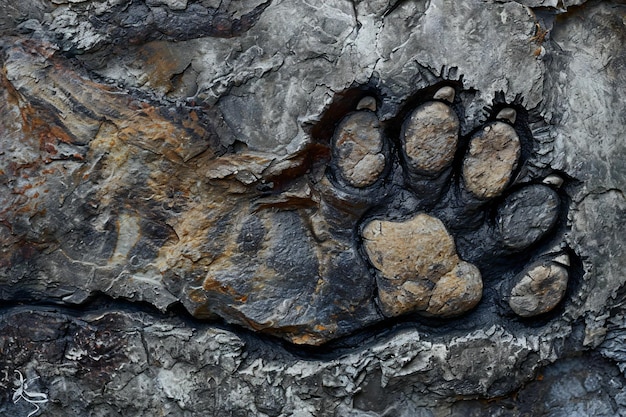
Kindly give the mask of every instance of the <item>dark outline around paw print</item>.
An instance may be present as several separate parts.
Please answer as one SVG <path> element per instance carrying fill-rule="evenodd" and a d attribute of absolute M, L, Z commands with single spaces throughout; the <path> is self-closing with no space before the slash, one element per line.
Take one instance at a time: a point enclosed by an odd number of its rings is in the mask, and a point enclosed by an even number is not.
<path fill-rule="evenodd" d="M 331 187 L 326 186 L 325 198 L 335 215 L 347 214 L 333 229 L 338 232 L 358 217 L 356 231 L 362 257 L 368 261 L 377 283 L 376 302 L 383 316 L 390 318 L 398 316 L 406 317 L 455 318 L 473 310 L 487 292 L 497 313 L 523 321 L 527 318 L 540 319 L 556 314 L 572 287 L 579 259 L 561 242 L 567 209 L 567 198 L 562 189 L 564 175 L 547 170 L 532 178 L 524 175 L 525 164 L 533 155 L 534 139 L 529 124 L 529 114 L 519 97 L 508 104 L 501 93 L 496 96 L 484 122 L 470 131 L 464 124 L 461 83 L 444 81 L 418 92 L 392 120 L 380 121 L 377 116 L 377 100 L 372 91 L 356 90 L 351 98 L 352 109 L 336 122 L 331 141 L 332 157 L 327 174 Z M 453 262 L 425 272 L 423 263 L 409 250 L 400 254 L 403 242 L 434 246 L 429 249 L 437 253 L 436 239 L 447 236 L 452 242 Z M 425 141 L 421 148 L 428 157 L 416 164 L 409 155 L 404 137 L 417 123 L 417 130 L 430 130 L 431 135 L 443 136 L 444 156 L 437 159 L 439 149 Z M 501 144 L 510 161 L 499 164 L 505 175 L 496 175 L 498 184 L 490 189 L 489 180 L 484 187 L 476 187 L 481 175 L 493 174 L 480 167 L 480 156 L 495 159 L 486 165 L 499 167 L 498 152 L 488 148 L 497 137 L 513 138 L 518 141 L 517 149 L 505 140 Z M 396 234 L 395 239 L 378 238 L 379 251 L 371 249 L 372 229 Z M 435 240 L 423 239 L 419 231 L 406 230 L 413 226 L 430 228 Z M 429 108 L 440 115 L 435 126 L 428 126 Z M 421 276 L 411 278 L 406 269 L 423 268 Z M 466 180 L 478 168 L 477 181 Z M 348 161 L 352 151 L 359 160 Z M 467 282 L 470 276 L 467 288 L 459 288 L 459 283 Z M 393 286 L 410 285 L 394 292 Z M 358 131 L 359 124 L 370 131 Z M 481 140 L 486 152 L 478 148 Z M 419 119 L 411 125 L 410 118 Z M 346 166 L 355 172 L 346 172 Z"/>

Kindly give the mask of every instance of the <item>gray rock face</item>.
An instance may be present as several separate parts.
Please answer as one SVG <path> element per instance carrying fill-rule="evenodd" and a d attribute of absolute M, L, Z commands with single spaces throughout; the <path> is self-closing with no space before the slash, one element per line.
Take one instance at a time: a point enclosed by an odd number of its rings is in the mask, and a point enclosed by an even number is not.
<path fill-rule="evenodd" d="M 626 8 L 617 2 L 483 1 L 322 2 L 159 0 L 29 0 L 0 6 L 0 43 L 0 300 L 0 412 L 12 415 L 205 415 L 276 416 L 499 415 L 554 414 L 566 404 L 568 414 L 618 415 L 624 395 L 623 311 L 626 155 L 626 74 Z M 553 371 L 574 375 L 562 390 L 555 375 L 538 382 L 541 368 L 553 362 Z M 573 356 L 591 358 L 596 367 L 584 375 Z M 468 400 L 499 397 L 491 406 Z M 528 399 L 543 391 L 542 407 Z M 613 368 L 600 355 L 618 363 Z"/>

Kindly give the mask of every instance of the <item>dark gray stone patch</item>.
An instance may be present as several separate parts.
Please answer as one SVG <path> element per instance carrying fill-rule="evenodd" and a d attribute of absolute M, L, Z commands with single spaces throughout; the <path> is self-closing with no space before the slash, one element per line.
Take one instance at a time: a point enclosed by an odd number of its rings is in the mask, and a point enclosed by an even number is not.
<path fill-rule="evenodd" d="M 302 220 L 295 211 L 276 212 L 272 217 L 275 227 L 270 233 L 273 244 L 266 262 L 269 267 L 274 269 L 284 278 L 294 283 L 298 287 L 309 287 L 319 274 L 319 270 L 316 256 L 313 250 L 313 240 L 304 232 L 306 228 Z"/>
<path fill-rule="evenodd" d="M 237 241 L 243 252 L 257 252 L 259 249 L 265 237 L 265 228 L 261 220 L 256 215 L 252 215 L 246 219 L 241 227 Z"/>
<path fill-rule="evenodd" d="M 561 207 L 559 195 L 549 187 L 541 185 L 528 185 L 508 196 L 500 206 L 496 219 L 496 227 L 502 242 L 508 249 L 517 251 L 524 250 L 540 240 L 554 227 L 557 222 Z"/>

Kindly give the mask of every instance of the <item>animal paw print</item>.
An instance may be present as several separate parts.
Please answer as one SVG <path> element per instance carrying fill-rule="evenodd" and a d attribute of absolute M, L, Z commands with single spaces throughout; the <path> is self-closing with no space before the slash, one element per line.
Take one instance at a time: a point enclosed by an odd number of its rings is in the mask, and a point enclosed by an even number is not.
<path fill-rule="evenodd" d="M 568 285 L 570 263 L 569 256 L 563 249 L 549 250 L 543 245 L 554 233 L 564 206 L 559 190 L 563 181 L 558 175 L 550 174 L 540 181 L 517 182 L 516 178 L 523 163 L 525 147 L 524 121 L 518 120 L 517 105 L 500 104 L 488 121 L 467 135 L 461 135 L 462 122 L 456 111 L 460 106 L 454 86 L 442 86 L 430 98 L 409 111 L 398 129 L 379 121 L 375 97 L 364 97 L 354 111 L 343 118 L 336 127 L 332 141 L 332 158 L 329 176 L 347 197 L 327 199 L 337 210 L 350 211 L 349 207 L 362 207 L 358 232 L 362 255 L 367 259 L 375 275 L 378 308 L 386 318 L 415 313 L 423 316 L 447 318 L 458 316 L 471 310 L 480 302 L 486 285 L 507 289 L 503 297 L 508 303 L 508 310 L 521 317 L 533 317 L 552 311 L 563 299 Z M 534 254 L 524 267 L 498 277 L 496 273 L 505 263 L 517 264 L 520 258 L 528 258 L 529 252 Z M 368 194 L 372 203 L 367 210 L 354 201 L 365 201 Z"/>

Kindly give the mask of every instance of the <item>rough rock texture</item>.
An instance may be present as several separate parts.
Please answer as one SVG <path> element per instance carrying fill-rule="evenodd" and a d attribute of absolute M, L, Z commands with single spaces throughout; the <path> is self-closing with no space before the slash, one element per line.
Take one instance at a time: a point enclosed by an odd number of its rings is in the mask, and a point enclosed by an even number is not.
<path fill-rule="evenodd" d="M 379 272 L 377 279 L 380 307 L 384 315 L 388 317 L 396 316 L 412 312 L 441 317 L 456 316 L 466 312 L 475 306 L 481 298 L 483 286 L 480 272 L 475 266 L 460 259 L 457 254 L 454 242 L 441 221 L 426 214 L 421 213 L 403 222 L 394 222 L 374 220 L 365 225 L 361 234 L 364 241 L 364 248 L 369 260 Z"/>
<path fill-rule="evenodd" d="M 522 189 L 510 195 L 499 208 L 496 220 L 498 231 L 502 237 L 502 243 L 508 248 L 522 250 L 527 248 L 539 240 L 557 224 L 561 205 L 558 193 L 544 185 L 533 185 Z M 523 224 L 530 220 L 530 224 Z M 535 203 L 541 201 L 541 205 Z M 525 233 L 519 233 L 522 229 Z"/>
<path fill-rule="evenodd" d="M 566 255 L 566 260 L 561 264 L 556 262 L 544 263 L 539 263 L 532 265 L 525 271 L 521 275 L 511 291 L 511 296 L 509 300 L 509 305 L 515 313 L 523 317 L 531 317 L 546 313 L 554 309 L 557 304 L 563 299 L 567 287 L 569 275 L 566 267 L 569 263 Z"/>
<path fill-rule="evenodd" d="M 428 102 L 415 110 L 407 119 L 403 128 L 403 147 L 409 167 L 418 174 L 438 174 L 451 163 L 457 148 L 459 125 L 458 117 L 451 108 L 440 102 Z"/>
<path fill-rule="evenodd" d="M 626 188 L 626 103 L 626 8 L 619 1 L 393 1 L 28 0 L 0 4 L 0 295 L 0 412 L 9 415 L 169 415 L 262 416 L 621 415 L 626 406 L 624 337 Z M 484 286 L 478 305 L 456 318 L 422 317 L 417 308 L 390 320 L 378 307 L 403 305 L 399 296 L 383 303 L 386 284 L 361 235 L 369 223 L 401 224 L 419 213 L 440 221 L 459 258 L 479 269 Z M 456 136 L 433 116 L 422 116 L 438 137 L 447 138 L 432 172 L 409 170 L 405 125 L 433 101 L 459 120 Z M 340 150 L 341 120 L 362 112 L 378 119 L 382 145 Z M 536 265 L 554 265 L 565 253 L 570 261 L 556 266 L 530 283 L 524 279 Z M 377 248 L 399 270 L 404 244 Z M 435 300 L 444 307 L 460 301 L 457 293 L 445 291 Z M 419 230 L 402 228 L 397 233 L 419 235 Z M 359 104 L 364 97 L 373 97 L 376 104 Z M 455 94 L 437 95 L 448 86 Z"/>
<path fill-rule="evenodd" d="M 379 122 L 375 114 L 369 111 L 359 111 L 345 118 L 337 127 L 333 144 L 334 154 L 339 173 L 350 185 L 360 188 L 371 185 L 377 181 L 385 166 L 384 144 Z"/>
<path fill-rule="evenodd" d="M 517 167 L 521 146 L 518 135 L 511 126 L 503 122 L 496 122 L 487 126 L 471 139 L 468 154 L 464 161 L 463 168 L 463 177 L 466 188 L 476 197 L 482 199 L 498 197 L 509 183 L 513 172 Z"/>

